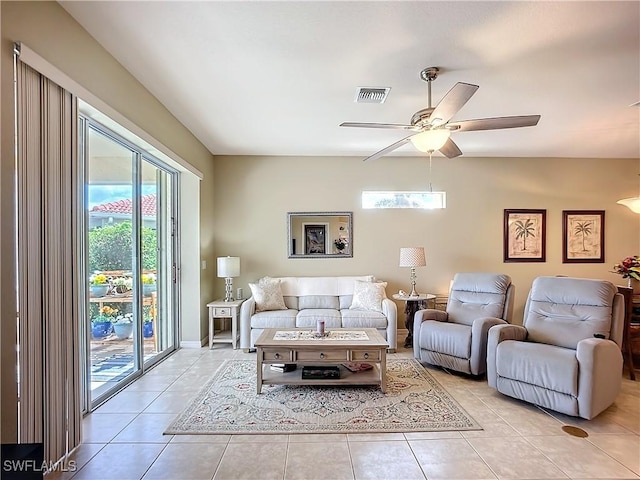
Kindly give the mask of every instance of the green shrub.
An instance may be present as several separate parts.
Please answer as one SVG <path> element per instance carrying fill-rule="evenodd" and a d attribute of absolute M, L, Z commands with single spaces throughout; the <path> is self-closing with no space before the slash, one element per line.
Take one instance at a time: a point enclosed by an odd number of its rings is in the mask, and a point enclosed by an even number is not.
<path fill-rule="evenodd" d="M 132 222 L 122 222 L 92 229 L 89 233 L 89 272 L 119 270 L 132 270 Z M 142 270 L 156 270 L 157 264 L 156 246 L 157 242 L 156 231 L 148 227 L 142 227 L 141 233 L 142 247 Z"/>

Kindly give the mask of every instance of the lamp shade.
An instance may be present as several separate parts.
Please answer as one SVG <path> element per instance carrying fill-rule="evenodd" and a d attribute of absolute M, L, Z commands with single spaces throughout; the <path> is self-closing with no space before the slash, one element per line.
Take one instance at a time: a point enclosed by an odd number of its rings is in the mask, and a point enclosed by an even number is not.
<path fill-rule="evenodd" d="M 423 247 L 402 247 L 400 250 L 400 256 L 399 267 L 417 267 L 426 266 L 426 261 L 425 252 Z"/>
<path fill-rule="evenodd" d="M 628 198 L 622 199 L 616 202 L 617 203 L 625 206 L 635 213 L 636 213 L 640 214 L 640 197 L 632 197 Z"/>
<path fill-rule="evenodd" d="M 240 274 L 240 257 L 235 257 L 228 256 L 226 257 L 217 257 L 217 276 L 221 278 L 238 277 Z"/>
<path fill-rule="evenodd" d="M 450 136 L 450 130 L 442 128 L 442 129 L 427 130 L 411 137 L 410 140 L 417 149 L 423 152 L 433 152 L 442 148 Z"/>

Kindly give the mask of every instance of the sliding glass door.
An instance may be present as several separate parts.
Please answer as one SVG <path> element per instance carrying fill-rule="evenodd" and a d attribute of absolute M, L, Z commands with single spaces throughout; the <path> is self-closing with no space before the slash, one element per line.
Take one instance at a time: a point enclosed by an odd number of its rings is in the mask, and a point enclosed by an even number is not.
<path fill-rule="evenodd" d="M 86 349 L 87 407 L 92 408 L 124 385 L 143 373 L 145 369 L 175 348 L 176 330 L 174 310 L 175 280 L 174 276 L 176 243 L 175 232 L 176 174 L 154 158 L 101 125 L 82 116 L 80 134 L 85 167 L 86 245 L 87 290 L 85 335 Z"/>

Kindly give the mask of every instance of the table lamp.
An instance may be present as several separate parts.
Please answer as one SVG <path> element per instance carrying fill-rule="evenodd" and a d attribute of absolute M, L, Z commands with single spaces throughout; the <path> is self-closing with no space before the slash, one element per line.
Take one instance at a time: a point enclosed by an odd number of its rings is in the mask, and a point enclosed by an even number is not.
<path fill-rule="evenodd" d="M 418 267 L 426 266 L 426 261 L 424 249 L 423 247 L 402 247 L 400 250 L 400 256 L 399 267 L 410 267 L 411 269 L 410 280 L 411 278 L 412 289 L 409 295 L 411 297 L 417 297 L 418 295 L 415 289 L 416 280 L 415 268 Z"/>
<path fill-rule="evenodd" d="M 234 301 L 233 292 L 233 277 L 238 277 L 240 274 L 240 257 L 225 256 L 227 257 L 217 257 L 217 276 L 220 278 L 225 278 L 225 302 Z"/>

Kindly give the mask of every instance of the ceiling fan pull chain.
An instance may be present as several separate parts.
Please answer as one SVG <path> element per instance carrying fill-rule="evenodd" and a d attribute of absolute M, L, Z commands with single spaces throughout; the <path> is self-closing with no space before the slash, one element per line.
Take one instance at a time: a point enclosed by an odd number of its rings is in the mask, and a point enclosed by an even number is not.
<path fill-rule="evenodd" d="M 434 152 L 429 152 L 429 192 L 431 193 L 433 192 L 432 188 L 432 184 L 431 180 L 432 176 L 432 153 Z"/>

